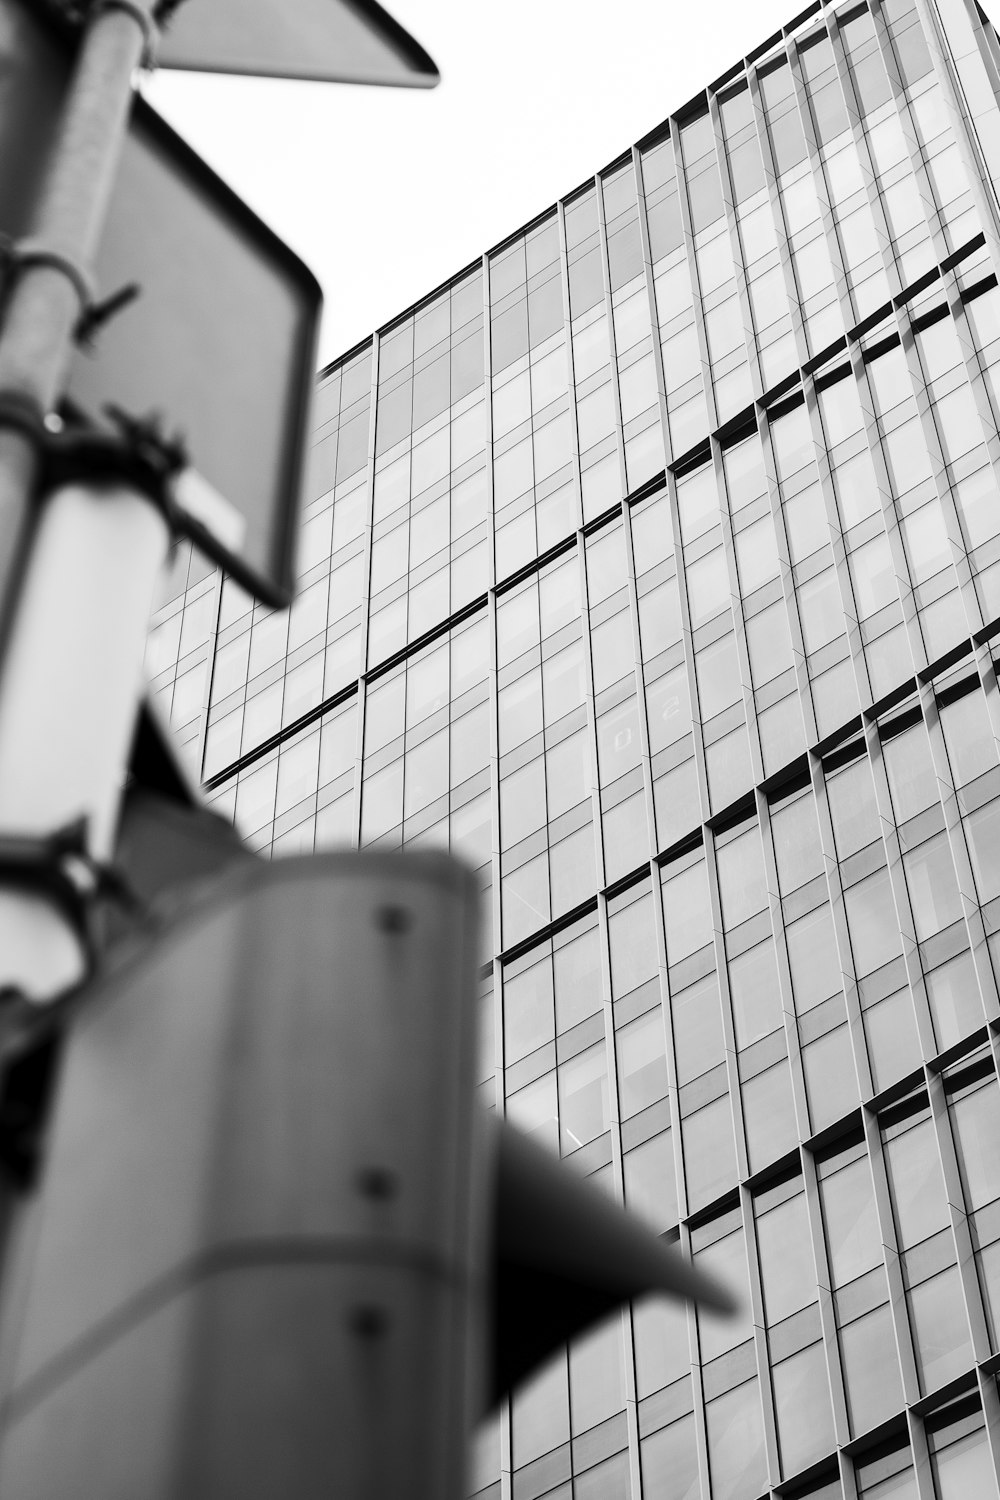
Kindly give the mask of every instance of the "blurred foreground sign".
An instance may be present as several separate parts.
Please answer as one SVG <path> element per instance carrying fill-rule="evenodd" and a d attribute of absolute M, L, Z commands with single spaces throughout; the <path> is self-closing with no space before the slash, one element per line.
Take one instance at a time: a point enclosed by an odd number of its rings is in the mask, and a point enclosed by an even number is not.
<path fill-rule="evenodd" d="M 424 50 L 375 0 L 194 0 L 181 6 L 168 24 L 159 49 L 158 63 L 170 68 L 393 86 L 432 87 L 439 81 L 436 66 Z"/>
<path fill-rule="evenodd" d="M 183 529 L 257 597 L 276 607 L 288 603 L 292 588 L 303 453 L 308 435 L 321 295 L 313 275 L 144 102 L 137 99 L 96 266 L 97 293 L 103 297 L 135 282 L 141 295 L 98 332 L 95 348 L 75 356 L 66 393 L 72 406 L 98 422 L 110 402 L 139 417 L 158 411 L 168 433 L 182 436 L 194 467 L 178 490 Z M 31 232 L 68 81 L 74 37 L 51 24 L 49 13 L 12 0 L 0 0 L 0 232 L 15 242 Z"/>
<path fill-rule="evenodd" d="M 256 596 L 278 607 L 288 602 L 292 590 L 303 456 L 308 436 L 321 292 L 310 272 L 148 106 L 137 100 L 95 269 L 102 295 L 133 282 L 141 287 L 140 297 L 99 332 L 94 353 L 80 352 L 72 367 L 68 395 L 73 404 L 95 418 L 109 401 L 136 415 L 160 411 L 169 433 L 180 433 L 196 471 L 208 484 L 182 486 L 175 497 L 188 515 L 187 532 Z"/>

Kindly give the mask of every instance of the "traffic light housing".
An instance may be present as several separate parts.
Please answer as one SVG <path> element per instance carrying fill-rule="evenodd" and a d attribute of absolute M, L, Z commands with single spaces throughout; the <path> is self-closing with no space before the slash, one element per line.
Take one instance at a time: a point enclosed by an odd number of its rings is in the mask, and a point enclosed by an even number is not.
<path fill-rule="evenodd" d="M 622 1300 L 656 1288 L 725 1305 L 725 1294 L 602 1196 L 478 1105 L 475 1088 L 478 885 L 468 871 L 442 854 L 347 854 L 225 865 L 122 946 L 76 1016 L 65 1042 L 39 1190 L 27 1207 L 0 1312 L 0 1492 L 8 1500 L 76 1498 L 82 1473 L 102 1500 L 240 1495 L 241 1500 L 402 1495 L 461 1500 L 467 1437 L 484 1409 L 572 1333 Z"/>

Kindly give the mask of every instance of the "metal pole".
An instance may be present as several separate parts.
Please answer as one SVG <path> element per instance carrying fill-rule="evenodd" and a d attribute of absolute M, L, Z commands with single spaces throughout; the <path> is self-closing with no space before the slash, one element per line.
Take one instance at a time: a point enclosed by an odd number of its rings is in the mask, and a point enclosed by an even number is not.
<path fill-rule="evenodd" d="M 133 75 L 143 56 L 147 36 L 138 16 L 151 13 L 153 0 L 136 0 L 136 8 L 100 8 L 83 34 L 35 226 L 34 241 L 85 272 L 95 254 L 109 202 L 131 104 Z M 44 414 L 51 410 L 61 393 L 68 370 L 74 329 L 81 311 L 79 288 L 64 269 L 38 260 L 21 269 L 7 299 L 0 344 L 0 392 L 18 394 Z M 0 622 L 9 624 L 29 521 L 36 466 L 35 445 L 19 431 L 0 430 Z"/>
<path fill-rule="evenodd" d="M 170 545 L 166 521 L 148 500 L 124 484 L 88 482 L 64 485 L 45 498 L 0 677 L 0 830 L 43 837 L 85 815 L 88 820 L 88 854 L 102 862 L 111 856 L 120 793 L 141 685 L 142 658 L 153 590 Z M 87 958 L 78 934 L 59 907 L 39 892 L 0 887 L 0 965 L 4 980 L 32 999 L 45 999 L 75 984 L 85 973 Z"/>
<path fill-rule="evenodd" d="M 7 302 L 0 340 L 0 392 L 45 416 L 57 402 L 66 380 L 74 332 L 111 194 L 131 104 L 133 79 L 153 30 L 153 0 L 98 0 L 84 30 L 34 228 L 32 247 L 38 251 L 19 269 Z M 31 435 L 7 426 L 0 428 L 0 710 L 0 768 L 22 768 L 3 789 L 0 834 L 50 834 L 58 821 L 62 794 L 53 786 L 50 808 L 40 782 L 43 771 L 30 769 L 42 736 L 53 729 L 33 716 L 50 684 L 77 674 L 96 686 L 104 669 L 101 660 L 86 657 L 94 637 L 63 612 L 61 635 L 51 631 L 33 647 L 30 668 L 37 685 L 30 718 L 25 716 L 25 691 L 11 685 L 11 673 L 25 674 L 23 644 L 16 669 L 12 655 L 15 639 L 24 637 L 18 601 L 22 587 L 33 600 L 45 596 L 45 556 L 34 555 L 32 506 L 38 474 L 38 452 Z M 60 976 L 76 941 L 67 918 L 52 904 L 37 931 L 30 960 L 21 941 L 17 963 L 8 960 L 7 937 L 25 917 L 25 898 L 10 887 L 8 875 L 0 892 L 0 987 L 12 985 L 39 999 L 52 994 L 50 957 L 61 952 Z M 90 606 L 107 611 L 128 571 L 127 561 L 116 584 L 104 573 L 105 597 L 99 601 L 91 579 Z M 95 509 L 92 547 L 77 529 L 81 570 L 89 566 L 103 530 Z M 79 814 L 94 818 L 96 787 L 80 788 Z M 75 734 L 83 735 L 64 713 L 61 728 L 68 752 Z"/>

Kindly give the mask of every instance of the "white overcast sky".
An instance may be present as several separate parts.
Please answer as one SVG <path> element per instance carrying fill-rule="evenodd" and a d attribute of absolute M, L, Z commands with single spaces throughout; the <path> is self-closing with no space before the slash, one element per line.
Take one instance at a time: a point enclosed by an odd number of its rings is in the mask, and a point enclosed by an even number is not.
<path fill-rule="evenodd" d="M 144 88 L 150 102 L 309 265 L 323 286 L 326 305 L 319 358 L 325 364 L 412 303 L 618 155 L 803 8 L 793 0 L 612 0 L 502 0 L 488 6 L 476 0 L 384 0 L 388 8 L 435 59 L 443 79 L 434 91 L 382 89 L 160 72 Z"/>

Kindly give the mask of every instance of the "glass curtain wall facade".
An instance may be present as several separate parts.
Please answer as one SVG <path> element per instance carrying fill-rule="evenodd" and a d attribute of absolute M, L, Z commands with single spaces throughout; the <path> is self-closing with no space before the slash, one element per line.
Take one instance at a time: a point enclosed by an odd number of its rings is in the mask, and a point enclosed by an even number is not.
<path fill-rule="evenodd" d="M 211 792 L 256 850 L 276 856 L 345 844 L 451 847 L 480 871 L 484 896 L 481 1095 L 744 1294 L 743 1316 L 725 1323 L 659 1303 L 637 1304 L 559 1354 L 480 1435 L 470 1489 L 484 1500 L 751 1500 L 771 1494 L 849 1500 L 973 1500 L 998 1495 L 1000 1324 L 1000 689 L 1000 217 L 990 171 L 1000 168 L 997 41 L 972 0 L 877 0 L 809 10 L 604 172 L 321 375 L 297 598 L 289 614 L 271 615 L 182 549 L 150 637 L 149 669 Z"/>

